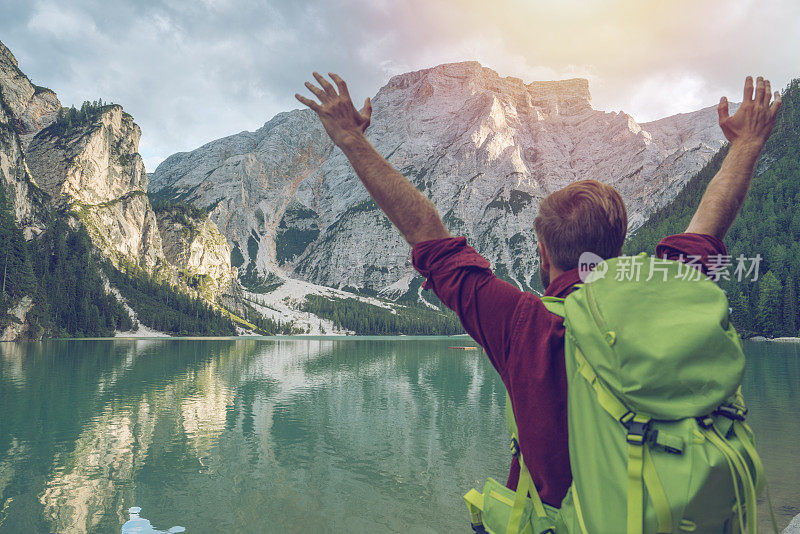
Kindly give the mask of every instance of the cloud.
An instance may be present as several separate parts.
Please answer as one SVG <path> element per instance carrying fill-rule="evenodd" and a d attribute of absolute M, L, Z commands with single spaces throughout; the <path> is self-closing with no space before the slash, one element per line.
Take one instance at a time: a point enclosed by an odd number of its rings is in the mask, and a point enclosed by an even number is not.
<path fill-rule="evenodd" d="M 303 0 L 144 0 L 133 2 L 90 0 L 21 2 L 0 0 L 0 34 L 33 82 L 53 88 L 66 105 L 101 98 L 122 104 L 143 128 L 140 150 L 150 172 L 156 163 L 174 152 L 189 150 L 215 138 L 258 127 L 279 111 L 299 107 L 293 97 L 313 70 L 338 72 L 346 77 L 356 102 L 374 94 L 392 75 L 452 61 L 477 60 L 503 74 L 531 80 L 580 76 L 589 78 L 595 108 L 626 111 L 641 121 L 717 103 L 721 93 L 738 100 L 744 75 L 764 72 L 780 87 L 800 73 L 795 50 L 800 49 L 800 4 L 793 0 L 775 0 L 768 9 L 751 0 L 644 2 L 640 0 L 492 0 Z"/>
<path fill-rule="evenodd" d="M 35 33 L 49 34 L 57 39 L 63 39 L 78 38 L 89 33 L 97 31 L 93 21 L 82 13 L 74 11 L 64 6 L 49 2 L 38 3 L 28 23 L 28 28 Z"/>
<path fill-rule="evenodd" d="M 660 73 L 651 76 L 635 84 L 626 109 L 627 112 L 642 121 L 650 120 L 708 106 L 709 102 L 704 99 L 706 91 L 705 82 L 699 77 L 684 73 Z"/>

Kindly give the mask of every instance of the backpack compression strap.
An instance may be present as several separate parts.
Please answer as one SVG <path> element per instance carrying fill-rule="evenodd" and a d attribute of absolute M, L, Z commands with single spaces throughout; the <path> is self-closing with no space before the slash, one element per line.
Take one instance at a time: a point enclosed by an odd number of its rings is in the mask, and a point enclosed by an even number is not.
<path fill-rule="evenodd" d="M 506 401 L 506 420 L 511 442 L 512 455 L 518 459 L 520 471 L 514 502 L 507 526 L 506 534 L 517 534 L 523 530 L 525 518 L 524 511 L 527 498 L 529 494 L 533 503 L 534 512 L 539 519 L 547 520 L 545 509 L 531 475 L 524 461 L 519 444 L 516 424 L 510 397 L 507 392 Z M 536 534 L 555 534 L 552 527 Z"/>
<path fill-rule="evenodd" d="M 642 532 L 643 526 L 644 487 L 646 487 L 657 514 L 658 528 L 659 534 L 672 532 L 673 521 L 670 507 L 663 488 L 656 471 L 645 440 L 649 429 L 650 418 L 633 413 L 602 384 L 581 352 L 576 347 L 575 354 L 580 374 L 591 385 L 597 396 L 599 404 L 613 417 L 622 423 L 628 431 L 628 518 L 627 529 L 629 533 Z M 548 311 L 563 318 L 566 314 L 564 298 L 545 296 L 540 298 Z M 684 446 L 681 439 L 659 433 L 661 439 L 655 443 L 674 453 L 681 453 Z"/>

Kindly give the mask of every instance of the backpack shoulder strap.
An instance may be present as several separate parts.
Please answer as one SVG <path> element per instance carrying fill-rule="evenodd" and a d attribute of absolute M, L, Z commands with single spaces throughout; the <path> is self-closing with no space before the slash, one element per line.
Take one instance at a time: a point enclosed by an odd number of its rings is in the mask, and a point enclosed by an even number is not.
<path fill-rule="evenodd" d="M 524 461 L 520 448 L 517 428 L 510 396 L 507 391 L 506 400 L 506 420 L 509 434 L 511 438 L 511 453 L 519 460 L 520 472 L 514 501 L 507 526 L 506 534 L 516 534 L 523 531 L 525 519 L 524 515 L 525 505 L 529 495 L 533 503 L 533 511 L 540 520 L 548 520 L 545 509 L 532 478 L 532 474 L 528 469 Z M 554 532 L 549 529 L 544 532 Z"/>
<path fill-rule="evenodd" d="M 541 297 L 541 301 L 550 312 L 563 318 L 565 317 L 565 299 L 556 297 L 549 296 Z"/>

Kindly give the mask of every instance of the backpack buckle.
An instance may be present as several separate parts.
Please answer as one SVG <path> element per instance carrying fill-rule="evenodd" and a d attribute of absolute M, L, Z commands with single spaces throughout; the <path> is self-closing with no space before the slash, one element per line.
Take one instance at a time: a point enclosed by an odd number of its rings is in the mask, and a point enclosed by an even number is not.
<path fill-rule="evenodd" d="M 712 413 L 715 415 L 720 415 L 735 421 L 745 421 L 748 411 L 748 409 L 732 405 L 721 405 Z"/>
<path fill-rule="evenodd" d="M 619 420 L 628 431 L 627 434 L 626 439 L 628 443 L 636 445 L 642 445 L 646 442 L 650 428 L 650 419 L 637 416 L 634 412 L 629 411 L 619 419 Z"/>
<path fill-rule="evenodd" d="M 704 429 L 709 429 L 713 427 L 714 423 L 714 419 L 710 416 L 705 416 L 707 417 L 697 417 L 696 419 L 700 427 Z"/>
<path fill-rule="evenodd" d="M 510 446 L 511 448 L 512 456 L 518 458 L 520 454 L 520 447 L 518 442 L 516 438 L 512 436 Z"/>
<path fill-rule="evenodd" d="M 675 441 L 677 438 L 662 434 L 663 439 L 659 439 L 659 430 L 655 430 L 648 436 L 648 442 L 655 446 L 661 447 L 665 452 L 678 455 L 683 453 L 683 449 L 677 447 L 682 445 L 681 441 Z M 681 440 L 678 437 L 677 440 Z"/>
<path fill-rule="evenodd" d="M 628 443 L 638 445 L 642 445 L 645 443 L 650 426 L 650 421 L 644 423 L 631 421 L 626 438 Z"/>

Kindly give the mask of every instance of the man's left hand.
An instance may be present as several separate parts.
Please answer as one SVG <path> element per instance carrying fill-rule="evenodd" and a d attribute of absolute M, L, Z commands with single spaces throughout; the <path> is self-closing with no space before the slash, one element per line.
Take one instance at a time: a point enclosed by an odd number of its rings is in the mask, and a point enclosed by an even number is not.
<path fill-rule="evenodd" d="M 337 75 L 333 73 L 328 74 L 338 88 L 338 92 L 331 83 L 315 71 L 313 74 L 320 87 L 308 82 L 304 83 L 306 87 L 319 99 L 320 103 L 297 94 L 295 96 L 298 100 L 316 112 L 320 119 L 326 131 L 334 143 L 341 148 L 346 144 L 359 136 L 363 135 L 370 122 L 372 110 L 371 101 L 367 98 L 362 109 L 358 112 L 353 104 L 346 83 Z"/>

